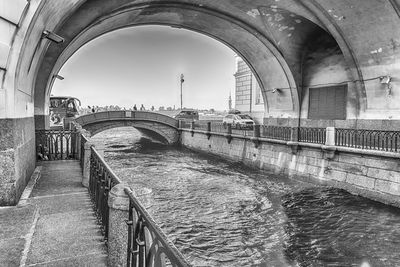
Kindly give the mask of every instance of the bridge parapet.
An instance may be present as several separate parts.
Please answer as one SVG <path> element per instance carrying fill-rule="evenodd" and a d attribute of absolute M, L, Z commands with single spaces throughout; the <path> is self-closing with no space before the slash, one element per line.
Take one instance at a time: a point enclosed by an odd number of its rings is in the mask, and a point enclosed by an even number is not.
<path fill-rule="evenodd" d="M 178 129 L 178 120 L 175 119 L 166 115 L 154 112 L 142 111 L 106 111 L 100 112 L 92 113 L 78 117 L 75 121 L 82 126 L 89 124 L 96 123 L 102 121 L 128 120 L 147 121 L 155 122 L 167 125 L 172 127 Z"/>

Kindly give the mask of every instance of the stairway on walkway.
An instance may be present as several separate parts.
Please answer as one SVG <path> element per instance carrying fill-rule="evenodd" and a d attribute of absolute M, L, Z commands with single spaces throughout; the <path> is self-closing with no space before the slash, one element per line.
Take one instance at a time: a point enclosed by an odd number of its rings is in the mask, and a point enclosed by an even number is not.
<path fill-rule="evenodd" d="M 96 218 L 87 189 L 81 185 L 82 177 L 82 172 L 78 161 L 63 161 L 41 162 L 42 167 L 41 176 L 23 207 L 13 207 L 0 209 L 0 255 L 0 266 L 107 266 L 107 250 L 101 230 Z"/>

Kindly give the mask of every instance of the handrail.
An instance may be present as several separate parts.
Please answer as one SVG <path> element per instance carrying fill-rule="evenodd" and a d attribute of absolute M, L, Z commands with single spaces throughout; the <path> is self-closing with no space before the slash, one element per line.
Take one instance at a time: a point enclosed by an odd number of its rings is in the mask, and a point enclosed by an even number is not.
<path fill-rule="evenodd" d="M 99 162 L 104 166 L 105 170 L 106 171 L 108 172 L 115 183 L 115 185 L 121 183 L 121 181 L 120 179 L 114 172 L 106 162 L 102 156 L 100 156 L 100 155 L 93 145 L 91 148 L 92 153 L 96 156 Z"/>
<path fill-rule="evenodd" d="M 142 267 L 153 266 L 191 266 L 184 258 L 180 252 L 166 236 L 145 209 L 136 198 L 130 188 L 126 187 L 124 192 L 128 195 L 129 201 L 128 238 L 128 255 L 127 262 L 128 266 Z M 106 240 L 108 239 L 109 225 L 109 213 L 108 198 L 111 188 L 121 183 L 120 179 L 105 161 L 95 148 L 96 147 L 90 146 L 90 165 L 89 192 L 93 202 L 96 213 L 102 226 L 103 233 Z M 167 259 L 170 264 L 166 265 Z"/>
<path fill-rule="evenodd" d="M 108 238 L 109 211 L 108 200 L 109 192 L 113 186 L 114 186 L 122 182 L 119 179 L 104 160 L 99 154 L 96 149 L 92 145 L 91 149 L 90 166 L 89 188 L 89 192 L 91 196 L 94 206 L 95 211 L 101 223 L 104 236 L 107 241 Z"/>
<path fill-rule="evenodd" d="M 168 266 L 191 266 L 171 241 L 169 241 L 167 237 L 151 216 L 137 199 L 130 188 L 126 187 L 124 190 L 129 198 L 129 206 L 128 233 L 127 264 L 127 266 L 137 267 Z"/>

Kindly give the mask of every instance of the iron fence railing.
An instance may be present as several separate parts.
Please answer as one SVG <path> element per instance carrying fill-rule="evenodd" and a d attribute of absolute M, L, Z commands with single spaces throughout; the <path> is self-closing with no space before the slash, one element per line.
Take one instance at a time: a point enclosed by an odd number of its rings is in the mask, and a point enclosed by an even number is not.
<path fill-rule="evenodd" d="M 114 186 L 122 182 L 120 180 L 104 160 L 102 156 L 100 156 L 95 148 L 91 146 L 90 169 L 89 186 L 89 190 L 94 206 L 94 208 L 103 228 L 103 233 L 106 239 L 108 238 L 108 219 L 109 215 L 108 198 L 109 192 L 113 186 Z"/>
<path fill-rule="evenodd" d="M 298 140 L 301 142 L 311 143 L 324 144 L 326 143 L 326 128 L 314 128 L 304 127 L 300 127 L 299 129 L 298 136 Z"/>
<path fill-rule="evenodd" d="M 207 131 L 208 129 L 207 121 L 197 121 L 196 123 L 195 121 L 194 128 L 194 129 L 198 130 Z"/>
<path fill-rule="evenodd" d="M 129 206 L 128 233 L 127 264 L 127 266 L 138 267 L 179 266 L 191 266 L 184 258 L 177 248 L 168 239 L 146 210 L 136 198 L 133 193 L 129 188 L 125 188 L 125 191 L 129 198 Z"/>
<path fill-rule="evenodd" d="M 252 128 L 244 129 L 240 129 L 232 128 L 232 134 L 237 135 L 248 137 L 250 137 L 254 136 L 254 130 Z"/>
<path fill-rule="evenodd" d="M 227 125 L 220 122 L 212 122 L 211 125 L 211 132 L 218 133 L 226 133 L 228 132 Z"/>
<path fill-rule="evenodd" d="M 135 197 L 130 188 L 126 187 L 125 191 L 129 198 L 129 217 L 127 222 L 128 226 L 127 262 L 127 266 L 143 267 L 152 266 L 190 266 L 178 250 L 169 240 L 145 209 Z M 95 147 L 91 147 L 90 166 L 89 190 L 97 216 L 101 225 L 106 241 L 108 238 L 109 222 L 109 215 L 108 196 L 112 187 L 122 182 L 95 149 Z"/>
<path fill-rule="evenodd" d="M 190 129 L 191 127 L 191 122 L 187 121 L 182 121 L 181 119 L 180 124 L 180 128 L 183 129 Z"/>
<path fill-rule="evenodd" d="M 375 130 L 349 129 L 335 128 L 335 145 L 361 149 L 378 150 L 382 151 L 395 152 L 400 152 L 400 131 L 389 131 Z"/>
<path fill-rule="evenodd" d="M 76 159 L 77 157 L 76 141 L 78 133 L 76 131 L 54 130 L 39 130 L 35 132 L 36 138 L 36 149 L 38 160 L 59 160 Z"/>
<path fill-rule="evenodd" d="M 297 130 L 297 128 L 288 127 L 282 126 L 275 126 L 261 125 L 260 134 L 261 137 L 272 139 L 282 140 L 286 141 L 290 141 L 292 136 L 292 132 L 293 130 Z"/>

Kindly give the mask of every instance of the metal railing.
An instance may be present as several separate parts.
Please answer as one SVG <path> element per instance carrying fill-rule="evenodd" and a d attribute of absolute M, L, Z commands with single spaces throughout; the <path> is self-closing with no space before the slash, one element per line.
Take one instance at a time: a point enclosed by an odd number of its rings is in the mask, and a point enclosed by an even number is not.
<path fill-rule="evenodd" d="M 298 138 L 299 142 L 314 143 L 321 144 L 325 144 L 326 142 L 326 128 L 316 128 L 300 127 L 299 129 L 299 133 Z"/>
<path fill-rule="evenodd" d="M 211 132 L 220 133 L 227 133 L 228 130 L 226 129 L 228 128 L 227 125 L 220 122 L 211 122 Z"/>
<path fill-rule="evenodd" d="M 54 130 L 39 130 L 35 132 L 36 138 L 36 151 L 38 160 L 57 160 L 76 159 L 78 155 L 77 156 L 76 142 L 78 135 L 77 131 Z"/>
<path fill-rule="evenodd" d="M 103 228 L 102 228 L 106 241 L 108 237 L 108 219 L 109 213 L 108 198 L 109 192 L 113 186 L 114 186 L 122 182 L 120 180 L 104 160 L 102 156 L 100 156 L 94 147 L 91 147 L 90 167 L 89 188 L 89 192 L 93 202 L 95 211 Z"/>
<path fill-rule="evenodd" d="M 400 131 L 393 131 L 371 130 L 349 129 L 335 128 L 335 145 L 361 149 L 378 150 L 382 151 L 395 152 L 400 152 Z"/>
<path fill-rule="evenodd" d="M 280 126 L 273 126 L 261 125 L 260 133 L 260 137 L 261 137 L 280 140 L 289 141 L 291 140 L 292 132 L 293 130 L 297 130 L 297 128 L 288 127 Z"/>
<path fill-rule="evenodd" d="M 195 121 L 194 128 L 197 130 L 207 131 L 208 129 L 207 121 L 197 121 L 196 123 Z"/>
<path fill-rule="evenodd" d="M 183 129 L 190 129 L 191 127 L 191 122 L 186 121 L 182 121 L 181 119 L 180 124 L 180 128 Z"/>
<path fill-rule="evenodd" d="M 129 198 L 128 236 L 127 252 L 127 266 L 143 267 L 152 266 L 190 266 L 179 251 L 168 239 L 146 210 L 136 198 L 130 188 L 126 187 L 125 191 Z M 109 225 L 109 212 L 108 199 L 109 193 L 112 187 L 122 182 L 92 145 L 91 150 L 90 164 L 89 191 L 97 216 L 102 227 L 102 230 L 106 240 L 108 239 Z"/>
<path fill-rule="evenodd" d="M 136 198 L 133 193 L 129 188 L 125 188 L 125 191 L 129 198 L 129 206 L 128 233 L 127 264 L 127 266 L 137 267 L 180 266 L 191 266 L 183 257 L 177 248 L 168 239 L 146 210 Z"/>

